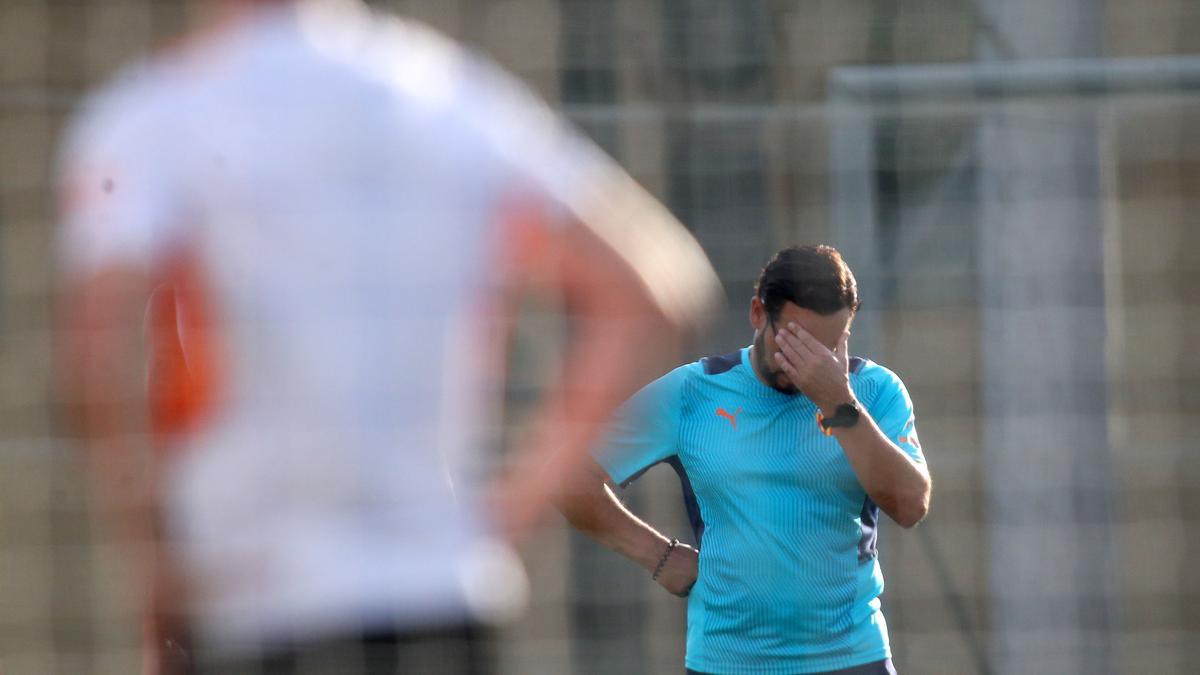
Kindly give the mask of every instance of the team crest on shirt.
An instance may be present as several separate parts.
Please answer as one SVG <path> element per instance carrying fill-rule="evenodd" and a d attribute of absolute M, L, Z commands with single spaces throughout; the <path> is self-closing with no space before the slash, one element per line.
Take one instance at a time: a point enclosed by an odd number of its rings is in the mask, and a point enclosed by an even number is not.
<path fill-rule="evenodd" d="M 732 414 L 722 407 L 718 407 L 715 412 L 717 416 L 727 419 L 730 423 L 733 429 L 736 430 L 737 426 L 736 418 L 742 411 L 742 407 L 739 406 Z"/>
<path fill-rule="evenodd" d="M 921 447 L 915 428 L 913 428 L 905 435 L 903 435 L 898 438 L 898 442 L 911 445 L 920 451 Z"/>

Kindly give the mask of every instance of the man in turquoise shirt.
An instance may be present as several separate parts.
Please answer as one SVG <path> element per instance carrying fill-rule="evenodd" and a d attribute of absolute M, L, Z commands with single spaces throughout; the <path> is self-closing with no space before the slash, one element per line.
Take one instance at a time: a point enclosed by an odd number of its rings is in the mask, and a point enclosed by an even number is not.
<path fill-rule="evenodd" d="M 825 245 L 783 249 L 763 269 L 750 308 L 754 344 L 737 352 L 681 366 L 646 386 L 623 407 L 594 463 L 573 474 L 560 497 L 560 507 L 573 525 L 647 569 L 658 583 L 677 595 L 688 595 L 687 672 L 708 674 L 893 673 L 886 626 L 878 601 L 884 582 L 876 556 L 876 524 L 880 508 L 905 529 L 918 523 L 927 513 L 932 484 L 917 437 L 911 400 L 898 376 L 882 366 L 847 354 L 848 330 L 859 304 L 855 279 L 837 251 Z M 697 548 L 669 539 L 625 509 L 605 483 L 627 484 L 657 463 L 669 463 L 680 475 Z"/>

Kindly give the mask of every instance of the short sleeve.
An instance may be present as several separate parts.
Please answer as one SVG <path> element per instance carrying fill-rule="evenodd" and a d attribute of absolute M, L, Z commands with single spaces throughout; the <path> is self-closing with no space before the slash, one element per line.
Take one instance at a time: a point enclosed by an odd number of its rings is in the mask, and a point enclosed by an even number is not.
<path fill-rule="evenodd" d="M 647 469 L 677 453 L 681 400 L 688 372 L 687 366 L 678 368 L 649 384 L 634 395 L 618 410 L 608 428 L 603 441 L 592 453 L 616 484 L 626 485 Z"/>
<path fill-rule="evenodd" d="M 124 264 L 147 268 L 157 261 L 172 240 L 179 225 L 182 198 L 177 173 L 179 161 L 164 122 L 163 107 L 155 102 L 155 96 L 141 87 L 118 83 L 113 89 L 94 98 L 73 121 L 60 154 L 58 173 L 58 194 L 61 224 L 59 244 L 62 262 L 68 275 L 85 275 L 111 264 Z"/>
<path fill-rule="evenodd" d="M 884 370 L 886 376 L 883 380 L 874 402 L 868 407 L 868 411 L 882 432 L 915 460 L 924 464 L 925 460 L 915 426 L 914 408 L 910 397 L 902 381 L 889 371 Z"/>

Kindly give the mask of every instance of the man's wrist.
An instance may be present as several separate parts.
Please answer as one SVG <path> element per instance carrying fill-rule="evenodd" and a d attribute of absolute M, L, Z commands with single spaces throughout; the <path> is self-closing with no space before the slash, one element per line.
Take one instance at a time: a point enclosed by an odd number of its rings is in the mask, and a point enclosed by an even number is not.
<path fill-rule="evenodd" d="M 818 407 L 823 416 L 827 418 L 836 415 L 839 407 L 845 404 L 850 404 L 856 406 L 861 410 L 862 406 L 852 392 L 846 392 L 840 396 L 829 398 L 818 403 Z"/>
<path fill-rule="evenodd" d="M 839 429 L 849 429 L 857 426 L 863 413 L 857 401 L 838 404 L 830 414 L 821 410 L 816 413 L 816 421 L 818 426 L 825 435 L 831 435 Z"/>
<path fill-rule="evenodd" d="M 658 560 L 651 576 L 652 580 L 657 581 L 662 571 L 676 548 L 680 543 L 678 539 L 671 539 L 666 548 Z"/>
<path fill-rule="evenodd" d="M 648 572 L 652 574 L 660 559 L 665 549 L 670 544 L 670 539 L 666 537 L 656 533 L 651 540 L 644 540 L 639 543 L 635 554 L 630 556 L 633 560 L 637 564 Z"/>

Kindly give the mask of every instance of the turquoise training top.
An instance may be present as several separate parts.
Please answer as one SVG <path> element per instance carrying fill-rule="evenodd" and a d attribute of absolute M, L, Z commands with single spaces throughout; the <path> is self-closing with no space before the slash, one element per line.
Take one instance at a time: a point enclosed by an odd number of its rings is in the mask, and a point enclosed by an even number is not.
<path fill-rule="evenodd" d="M 596 457 L 615 482 L 626 485 L 655 463 L 670 463 L 681 476 L 685 500 L 700 551 L 698 580 L 688 599 L 686 668 L 709 673 L 807 673 L 841 669 L 891 657 L 886 627 L 878 599 L 884 584 L 876 553 L 878 508 L 865 493 L 835 437 L 824 435 L 816 419 L 817 406 L 803 394 L 789 395 L 768 387 L 756 377 L 746 348 L 728 356 L 707 358 L 679 367 L 643 388 L 621 409 Z M 862 358 L 850 359 L 850 383 L 860 403 L 886 435 L 917 461 L 925 462 L 916 435 L 912 402 L 899 378 L 888 369 Z"/>

